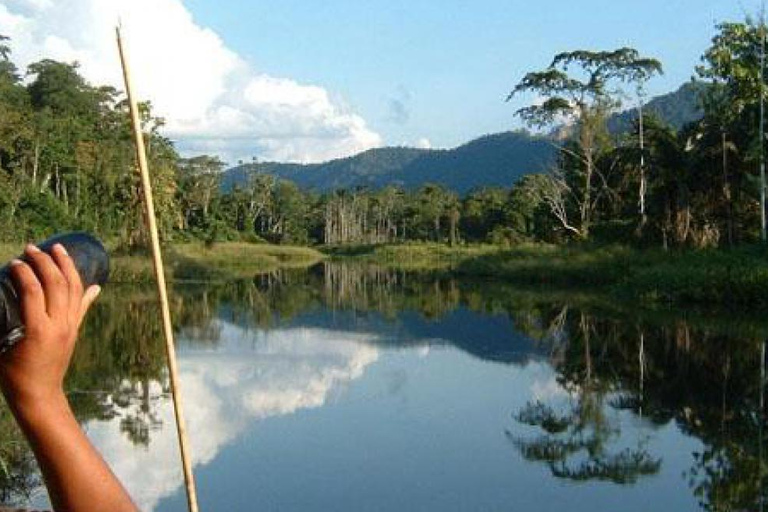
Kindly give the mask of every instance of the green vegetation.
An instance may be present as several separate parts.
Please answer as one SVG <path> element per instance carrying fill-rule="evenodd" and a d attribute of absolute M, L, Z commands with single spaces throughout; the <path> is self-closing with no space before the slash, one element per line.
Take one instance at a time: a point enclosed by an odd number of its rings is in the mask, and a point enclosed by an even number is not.
<path fill-rule="evenodd" d="M 198 243 L 174 245 L 169 253 L 169 260 L 174 278 L 181 280 L 227 280 L 248 277 L 273 271 L 282 268 L 304 268 L 320 261 L 324 256 L 312 248 L 291 246 L 259 245 L 240 243 L 217 244 L 214 248 Z"/>
<path fill-rule="evenodd" d="M 661 63 L 628 47 L 610 51 L 573 51 L 557 54 L 547 68 L 526 74 L 511 94 L 534 93 L 544 100 L 517 112 L 529 126 L 551 131 L 552 137 L 534 137 L 522 132 L 487 136 L 448 152 L 386 147 L 313 167 L 250 163 L 224 174 L 225 163 L 207 154 L 181 159 L 171 142 L 159 133 L 164 121 L 152 115 L 151 104 L 142 105 L 162 234 L 166 242 L 266 242 L 291 245 L 425 242 L 517 244 L 523 242 L 561 243 L 575 240 L 666 247 L 733 247 L 760 238 L 759 142 L 756 137 L 759 90 L 756 84 L 761 27 L 748 21 L 721 24 L 697 71 L 700 80 L 663 101 L 645 103 L 643 85 L 661 70 Z M 145 238 L 124 95 L 112 88 L 90 85 L 80 76 L 76 65 L 46 60 L 28 66 L 25 81 L 13 63 L 11 41 L 2 38 L 0 46 L 0 236 L 6 242 L 40 238 L 57 230 L 84 229 L 117 241 L 121 250 L 142 246 Z M 631 111 L 617 118 L 625 98 L 632 98 Z M 609 129 L 611 124 L 624 126 L 619 132 Z"/>
<path fill-rule="evenodd" d="M 0 244 L 0 261 L 6 262 L 16 257 L 20 254 L 19 247 L 11 244 Z"/>
<path fill-rule="evenodd" d="M 314 251 L 289 246 L 324 245 L 334 257 L 349 256 L 400 268 L 432 268 L 499 277 L 521 283 L 592 287 L 655 303 L 764 303 L 765 260 L 753 245 L 761 237 L 758 120 L 760 91 L 757 51 L 765 28 L 749 21 L 721 24 L 697 71 L 700 81 L 679 91 L 680 111 L 674 115 L 691 122 L 664 122 L 652 113 L 675 114 L 671 104 L 644 100 L 643 85 L 661 70 L 661 63 L 628 47 L 610 51 L 574 51 L 557 54 L 547 68 L 526 74 L 511 94 L 536 92 L 543 100 L 517 112 L 528 125 L 549 130 L 556 136 L 534 138 L 543 156 L 547 152 L 551 170 L 534 169 L 527 163 L 515 164 L 514 178 L 500 160 L 509 161 L 534 139 L 522 133 L 485 137 L 452 151 L 381 149 L 318 167 L 313 177 L 324 181 L 331 175 L 341 180 L 309 191 L 283 178 L 294 174 L 250 163 L 251 172 L 223 182 L 225 162 L 207 155 L 180 159 L 172 143 L 159 134 L 163 121 L 152 115 L 151 104 L 142 105 L 163 240 L 172 248 L 167 261 L 176 279 L 222 279 L 251 274 L 256 270 L 308 264 L 322 257 Z M 147 260 L 134 252 L 146 243 L 124 98 L 114 89 L 87 84 L 74 65 L 47 60 L 30 65 L 24 82 L 11 59 L 11 41 L 1 38 L 0 53 L 0 240 L 17 243 L 67 229 L 85 229 L 115 242 L 115 279 L 129 281 L 150 276 Z M 608 127 L 628 96 L 638 112 L 622 118 L 628 130 L 614 133 Z M 470 181 L 480 174 L 509 188 L 476 188 Z M 368 188 L 341 179 L 350 173 L 365 177 Z"/>
<path fill-rule="evenodd" d="M 731 250 L 707 249 L 703 250 L 665 251 L 658 249 L 639 250 L 628 246 L 562 246 L 542 244 L 525 244 L 510 248 L 487 245 L 474 245 L 452 248 L 438 244 L 405 244 L 399 245 L 336 247 L 325 249 L 332 258 L 370 264 L 403 271 L 428 271 L 462 276 L 498 279 L 528 288 L 544 288 L 551 292 L 580 290 L 603 302 L 614 300 L 630 303 L 641 303 L 647 307 L 700 307 L 750 308 L 768 306 L 768 253 L 760 246 L 747 246 Z"/>
<path fill-rule="evenodd" d="M 251 244 L 239 242 L 220 243 L 209 245 L 199 242 L 192 242 L 183 244 L 175 244 L 167 248 L 165 255 L 166 276 L 171 280 L 182 281 L 216 281 L 241 279 L 285 268 L 303 268 L 319 262 L 325 255 L 309 247 L 281 246 L 265 244 Z M 110 281 L 121 283 L 151 282 L 155 279 L 151 256 L 147 253 L 128 253 L 112 250 Z M 0 244 L 0 258 L 6 262 L 19 254 L 23 245 Z"/>
<path fill-rule="evenodd" d="M 676 91 L 653 98 L 644 107 L 644 114 L 654 117 L 678 131 L 690 124 L 700 121 L 704 116 L 704 110 L 701 100 L 708 92 L 706 83 L 701 81 L 693 80 L 684 84 Z M 607 123 L 609 131 L 613 134 L 619 135 L 633 131 L 639 117 L 638 109 L 630 109 L 610 117 Z"/>
<path fill-rule="evenodd" d="M 468 260 L 501 251 L 499 247 L 491 245 L 472 245 L 453 247 L 435 243 L 422 243 L 419 244 L 385 245 L 373 246 L 369 245 L 353 246 L 338 246 L 323 248 L 325 252 L 335 259 L 372 264 L 385 268 L 414 271 L 456 270 L 460 264 Z"/>
<path fill-rule="evenodd" d="M 659 250 L 640 251 L 620 246 L 596 248 L 563 248 L 551 246 L 532 246 L 511 250 L 498 251 L 464 261 L 455 271 L 459 274 L 500 278 L 523 285 L 541 285 L 551 288 L 585 288 L 613 298 L 631 302 L 641 302 L 649 306 L 757 308 L 768 305 L 768 256 L 762 247 L 746 247 L 729 251 L 713 250 L 666 252 Z"/>

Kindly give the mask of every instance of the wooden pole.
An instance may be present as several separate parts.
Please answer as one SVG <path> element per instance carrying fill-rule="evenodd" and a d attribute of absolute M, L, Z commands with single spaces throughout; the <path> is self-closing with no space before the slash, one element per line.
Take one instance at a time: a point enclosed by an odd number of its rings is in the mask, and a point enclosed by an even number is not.
<path fill-rule="evenodd" d="M 116 34 L 129 105 L 138 165 L 140 173 L 145 204 L 145 212 L 150 234 L 154 266 L 166 345 L 167 361 L 170 377 L 171 389 L 188 502 L 190 512 L 198 512 L 196 491 L 189 447 L 181 400 L 173 331 L 157 225 L 149 171 L 140 119 L 136 100 L 133 94 L 132 83 L 120 29 L 117 27 Z"/>
<path fill-rule="evenodd" d="M 759 62 L 760 68 L 759 75 L 760 113 L 759 128 L 760 166 L 759 170 L 760 176 L 760 207 L 761 229 L 761 239 L 763 243 L 768 242 L 768 228 L 766 216 L 766 177 L 765 154 L 765 94 L 764 83 L 765 79 L 766 45 L 765 5 L 763 4 L 761 11 L 761 20 L 759 29 L 760 37 L 760 58 Z"/>

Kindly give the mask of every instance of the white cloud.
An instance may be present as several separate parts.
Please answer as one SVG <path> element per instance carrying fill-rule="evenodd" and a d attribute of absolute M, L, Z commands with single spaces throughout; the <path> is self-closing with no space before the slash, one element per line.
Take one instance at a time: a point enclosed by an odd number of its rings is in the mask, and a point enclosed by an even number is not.
<path fill-rule="evenodd" d="M 545 380 L 535 380 L 531 385 L 530 390 L 532 398 L 538 401 L 547 402 L 556 398 L 563 398 L 568 396 L 567 391 L 559 384 L 554 376 L 552 376 Z"/>
<path fill-rule="evenodd" d="M 114 26 L 120 19 L 126 35 L 131 65 L 139 97 L 152 101 L 158 113 L 167 119 L 166 134 L 178 142 L 184 153 L 214 152 L 230 162 L 255 155 L 261 159 L 306 162 L 345 156 L 382 144 L 380 136 L 367 127 L 365 120 L 331 97 L 323 87 L 300 84 L 290 79 L 273 77 L 253 70 L 212 31 L 197 24 L 180 0 L 9 0 L 0 6 L 0 33 L 11 37 L 16 62 L 23 66 L 42 58 L 81 62 L 83 74 L 94 84 L 122 85 L 114 38 Z"/>
<path fill-rule="evenodd" d="M 430 149 L 433 147 L 431 141 L 427 138 L 421 138 L 417 140 L 416 145 L 417 148 L 426 149 Z"/>

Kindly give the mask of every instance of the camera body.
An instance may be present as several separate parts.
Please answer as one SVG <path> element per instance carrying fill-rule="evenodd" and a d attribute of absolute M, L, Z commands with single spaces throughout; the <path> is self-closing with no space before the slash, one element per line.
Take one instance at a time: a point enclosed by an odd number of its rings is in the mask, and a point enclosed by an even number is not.
<path fill-rule="evenodd" d="M 106 284 L 109 276 L 109 257 L 102 243 L 98 239 L 87 233 L 75 232 L 55 236 L 37 245 L 43 251 L 49 254 L 54 245 L 59 244 L 65 247 L 68 253 L 73 260 L 85 288 L 95 284 L 100 285 Z M 0 354 L 10 349 L 24 338 L 25 332 L 21 316 L 19 298 L 12 281 L 9 266 L 7 265 L 0 270 Z M 23 255 L 20 259 L 24 260 Z"/>

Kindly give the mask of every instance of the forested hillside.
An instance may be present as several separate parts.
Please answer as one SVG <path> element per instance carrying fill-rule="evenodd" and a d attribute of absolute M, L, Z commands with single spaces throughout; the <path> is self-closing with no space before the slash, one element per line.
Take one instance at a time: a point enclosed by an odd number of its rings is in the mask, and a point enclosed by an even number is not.
<path fill-rule="evenodd" d="M 684 128 L 688 124 L 701 120 L 704 115 L 703 99 L 707 91 L 707 84 L 699 81 L 692 81 L 685 84 L 674 92 L 653 98 L 644 107 L 644 114 L 655 117 L 677 130 Z M 624 111 L 609 118 L 608 127 L 612 133 L 625 133 L 631 130 L 634 122 L 639 118 L 638 110 L 635 108 Z"/>
<path fill-rule="evenodd" d="M 428 183 L 436 183 L 462 194 L 474 188 L 485 186 L 510 186 L 525 174 L 544 172 L 554 163 L 557 153 L 553 144 L 542 137 L 531 136 L 525 132 L 508 132 L 481 137 L 457 148 L 448 150 L 432 150 L 401 147 L 390 147 L 373 149 L 352 157 L 319 164 L 308 165 L 267 163 L 245 164 L 227 171 L 223 181 L 225 189 L 231 189 L 234 185 L 245 183 L 250 173 L 267 173 L 279 178 L 291 180 L 301 187 L 321 192 L 340 189 L 362 187 L 379 188 L 389 185 L 400 186 L 411 190 Z"/>

